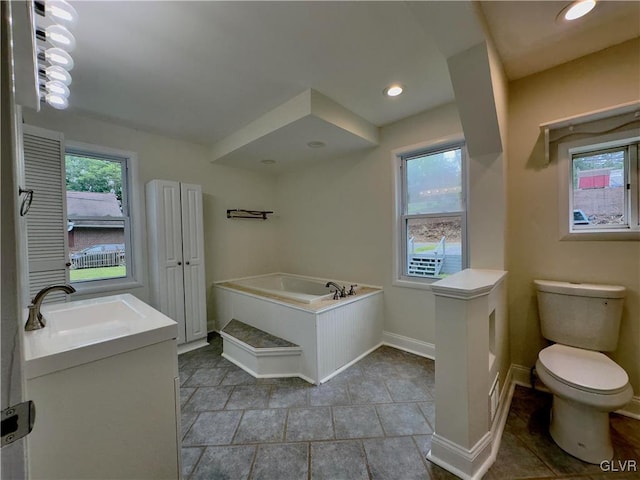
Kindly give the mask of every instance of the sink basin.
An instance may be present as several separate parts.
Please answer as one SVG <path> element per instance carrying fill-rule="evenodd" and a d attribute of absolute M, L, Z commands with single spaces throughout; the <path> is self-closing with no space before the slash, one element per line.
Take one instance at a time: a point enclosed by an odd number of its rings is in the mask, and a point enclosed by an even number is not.
<path fill-rule="evenodd" d="M 41 312 L 46 321 L 46 327 L 39 330 L 24 332 L 25 375 L 28 379 L 104 358 L 172 338 L 177 338 L 177 326 L 176 322 L 130 294 L 111 296 L 42 306 Z M 25 321 L 28 313 L 25 309 Z"/>

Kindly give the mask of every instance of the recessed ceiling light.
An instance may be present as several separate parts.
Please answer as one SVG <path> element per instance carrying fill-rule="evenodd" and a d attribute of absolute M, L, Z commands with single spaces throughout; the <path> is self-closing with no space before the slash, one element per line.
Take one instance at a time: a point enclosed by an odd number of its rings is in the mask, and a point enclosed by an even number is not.
<path fill-rule="evenodd" d="M 321 141 L 311 141 L 307 143 L 307 146 L 310 148 L 322 148 L 326 146 L 326 143 Z"/>
<path fill-rule="evenodd" d="M 392 84 L 384 89 L 383 92 L 385 96 L 394 97 L 398 96 L 398 95 L 402 94 L 404 89 L 402 85 L 398 84 Z"/>
<path fill-rule="evenodd" d="M 276 161 L 272 159 L 264 159 L 259 161 L 265 165 L 272 165 L 276 163 Z"/>
<path fill-rule="evenodd" d="M 574 20 L 580 18 L 590 12 L 596 5 L 596 0 L 578 0 L 568 5 L 560 12 L 559 17 L 564 20 L 569 21 Z"/>

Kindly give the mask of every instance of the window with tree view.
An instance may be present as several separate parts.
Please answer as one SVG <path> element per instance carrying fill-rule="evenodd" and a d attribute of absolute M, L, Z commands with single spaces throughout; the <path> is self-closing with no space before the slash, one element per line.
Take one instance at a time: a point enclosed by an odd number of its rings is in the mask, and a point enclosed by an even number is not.
<path fill-rule="evenodd" d="M 459 144 L 446 148 L 415 153 L 401 156 L 402 192 L 401 232 L 403 250 L 400 256 L 403 260 L 402 275 L 406 277 L 441 278 L 459 271 L 464 268 L 466 251 L 464 238 L 466 219 L 465 209 L 464 166 L 465 160 L 464 145 Z"/>
<path fill-rule="evenodd" d="M 637 229 L 638 220 L 637 179 L 637 143 L 611 148 L 575 153 L 571 157 L 571 185 L 572 231 L 619 230 Z"/>
<path fill-rule="evenodd" d="M 70 272 L 70 282 L 84 282 L 127 277 L 130 263 L 130 233 L 129 210 L 127 191 L 127 158 L 111 158 L 67 150 L 65 157 L 67 220 Z"/>

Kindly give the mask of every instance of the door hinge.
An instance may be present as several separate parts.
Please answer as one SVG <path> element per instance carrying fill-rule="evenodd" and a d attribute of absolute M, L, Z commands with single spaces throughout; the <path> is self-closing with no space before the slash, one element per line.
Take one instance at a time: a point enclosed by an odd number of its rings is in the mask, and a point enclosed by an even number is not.
<path fill-rule="evenodd" d="M 16 441 L 27 435 L 32 431 L 36 414 L 35 405 L 33 401 L 26 401 L 3 410 L 1 416 L 1 446 L 3 447 Z"/>

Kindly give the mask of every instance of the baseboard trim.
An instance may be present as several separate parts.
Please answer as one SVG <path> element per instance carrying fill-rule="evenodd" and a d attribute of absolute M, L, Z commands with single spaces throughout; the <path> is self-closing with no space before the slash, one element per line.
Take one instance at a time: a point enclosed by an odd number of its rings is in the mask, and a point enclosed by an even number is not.
<path fill-rule="evenodd" d="M 177 351 L 178 355 L 194 350 L 210 345 L 204 337 L 203 339 L 197 340 L 192 342 L 181 344 L 177 346 Z"/>
<path fill-rule="evenodd" d="M 384 331 L 383 333 L 382 344 L 386 345 L 433 360 L 435 360 L 435 344 L 425 342 L 390 332 Z"/>
<path fill-rule="evenodd" d="M 622 409 L 616 411 L 615 413 L 635 419 L 640 421 L 640 396 L 634 396 L 630 402 Z"/>
<path fill-rule="evenodd" d="M 434 433 L 432 439 L 432 448 L 427 455 L 427 459 L 465 480 L 480 480 L 494 461 L 490 461 L 491 439 L 491 433 L 487 432 L 471 449 L 467 449 L 453 442 Z M 440 454 L 434 457 L 434 447 Z M 482 462 L 478 465 L 474 464 L 479 461 Z M 481 457 L 485 457 L 484 461 Z"/>
<path fill-rule="evenodd" d="M 259 374 L 250 368 L 243 364 L 230 357 L 223 352 L 221 356 L 245 371 L 251 375 L 256 378 L 285 378 L 298 377 L 306 381 L 311 384 L 316 384 L 313 380 L 308 377 L 304 375 L 299 373 L 281 374 Z"/>

